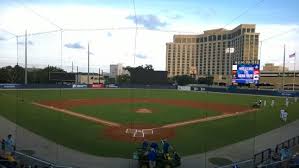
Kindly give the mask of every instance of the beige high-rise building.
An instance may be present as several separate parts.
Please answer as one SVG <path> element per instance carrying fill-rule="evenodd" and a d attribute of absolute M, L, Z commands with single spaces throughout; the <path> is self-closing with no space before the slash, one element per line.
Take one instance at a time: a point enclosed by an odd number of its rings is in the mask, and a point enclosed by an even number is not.
<path fill-rule="evenodd" d="M 166 68 L 169 77 L 180 75 L 193 75 L 197 77 L 204 76 L 209 76 L 220 75 L 227 76 L 231 74 L 232 70 L 232 62 L 236 60 L 258 60 L 259 33 L 255 33 L 255 24 L 242 24 L 232 30 L 227 30 L 222 28 L 204 31 L 204 34 L 196 35 L 174 35 L 173 42 L 166 43 Z M 229 50 L 228 48 L 234 48 Z"/>

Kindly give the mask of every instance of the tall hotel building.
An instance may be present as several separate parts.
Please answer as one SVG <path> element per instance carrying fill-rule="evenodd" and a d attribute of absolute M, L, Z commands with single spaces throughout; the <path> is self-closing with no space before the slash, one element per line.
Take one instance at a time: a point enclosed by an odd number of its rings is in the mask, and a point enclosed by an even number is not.
<path fill-rule="evenodd" d="M 204 34 L 196 35 L 174 35 L 173 42 L 166 43 L 166 68 L 169 77 L 180 75 L 193 75 L 197 77 L 214 76 L 216 75 L 227 76 L 231 75 L 232 67 L 232 62 L 236 60 L 258 60 L 259 33 L 255 33 L 255 24 L 242 24 L 232 30 L 227 30 L 222 28 L 204 31 Z"/>

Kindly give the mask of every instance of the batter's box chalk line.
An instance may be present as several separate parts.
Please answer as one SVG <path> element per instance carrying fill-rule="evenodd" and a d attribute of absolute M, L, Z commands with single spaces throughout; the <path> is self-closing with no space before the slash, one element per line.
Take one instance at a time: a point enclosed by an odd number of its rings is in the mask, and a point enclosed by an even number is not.
<path fill-rule="evenodd" d="M 151 134 L 155 134 L 154 133 L 153 129 L 135 129 L 127 128 L 125 132 L 127 134 L 132 134 L 132 137 L 139 137 L 143 138 L 145 135 L 149 134 L 153 135 Z"/>

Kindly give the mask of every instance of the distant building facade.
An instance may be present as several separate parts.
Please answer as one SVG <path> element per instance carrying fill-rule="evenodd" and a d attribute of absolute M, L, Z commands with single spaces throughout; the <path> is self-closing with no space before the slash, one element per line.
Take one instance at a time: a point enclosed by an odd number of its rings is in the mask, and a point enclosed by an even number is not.
<path fill-rule="evenodd" d="M 128 74 L 128 71 L 124 70 L 123 68 L 124 68 L 122 64 L 111 64 L 110 66 L 110 70 L 109 77 L 111 78 L 115 78 L 120 75 L 127 74 Z"/>
<path fill-rule="evenodd" d="M 204 34 L 196 35 L 174 35 L 173 42 L 166 43 L 166 69 L 168 72 L 168 77 L 171 77 L 179 75 L 193 75 L 197 77 L 221 75 L 226 77 L 231 75 L 232 69 L 232 60 L 258 60 L 259 33 L 255 33 L 255 24 L 242 24 L 232 30 L 227 30 L 222 28 L 204 31 Z M 228 50 L 228 48 L 234 48 L 234 50 Z"/>
<path fill-rule="evenodd" d="M 268 72 L 283 72 L 283 66 L 276 66 L 272 63 L 266 63 L 263 67 L 263 71 Z M 285 67 L 285 71 L 288 71 L 288 69 L 289 68 Z"/>
<path fill-rule="evenodd" d="M 267 71 L 269 72 L 263 71 L 262 70 L 259 83 L 262 84 L 268 84 L 272 86 L 272 88 L 279 89 L 277 88 L 282 88 L 283 84 L 284 83 L 284 87 L 284 88 L 291 89 L 292 89 L 293 85 L 294 82 L 295 84 L 295 89 L 298 90 L 299 90 L 299 71 L 296 71 L 295 74 L 295 81 L 294 78 L 294 71 L 291 71 L 285 72 L 284 78 L 284 82 L 283 83 L 283 73 L 281 72 L 273 72 Z"/>
<path fill-rule="evenodd" d="M 103 77 L 104 76 L 102 76 L 97 73 L 90 73 L 89 76 L 89 80 L 88 79 L 88 74 L 86 73 L 80 73 L 76 75 L 76 82 L 79 84 L 93 84 L 105 83 L 105 81 Z M 87 82 L 89 81 L 90 82 L 89 83 Z"/>

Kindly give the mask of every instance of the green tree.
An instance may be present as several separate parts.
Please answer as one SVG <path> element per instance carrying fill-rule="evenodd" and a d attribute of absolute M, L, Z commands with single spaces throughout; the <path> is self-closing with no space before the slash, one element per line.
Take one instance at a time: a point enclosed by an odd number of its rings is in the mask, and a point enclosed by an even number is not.
<path fill-rule="evenodd" d="M 180 76 L 176 76 L 172 79 L 179 85 L 183 85 L 182 86 L 189 84 L 193 84 L 196 83 L 195 77 L 194 79 L 192 76 L 186 75 L 182 75 Z"/>
<path fill-rule="evenodd" d="M 213 76 L 210 76 L 206 77 L 198 78 L 197 82 L 200 84 L 202 84 L 213 85 L 214 79 L 214 77 Z"/>
<path fill-rule="evenodd" d="M 21 67 L 17 65 L 13 67 L 12 66 L 8 66 L 0 68 L 0 83 L 24 83 L 24 68 Z"/>
<path fill-rule="evenodd" d="M 142 66 L 133 67 L 129 66 L 122 68 L 125 70 L 129 71 L 131 73 L 135 71 L 154 71 L 153 66 L 151 65 L 146 64 L 145 66 L 141 65 Z"/>
<path fill-rule="evenodd" d="M 117 76 L 117 83 L 119 84 L 130 83 L 130 76 L 127 74 L 123 74 L 125 75 L 121 75 Z"/>

